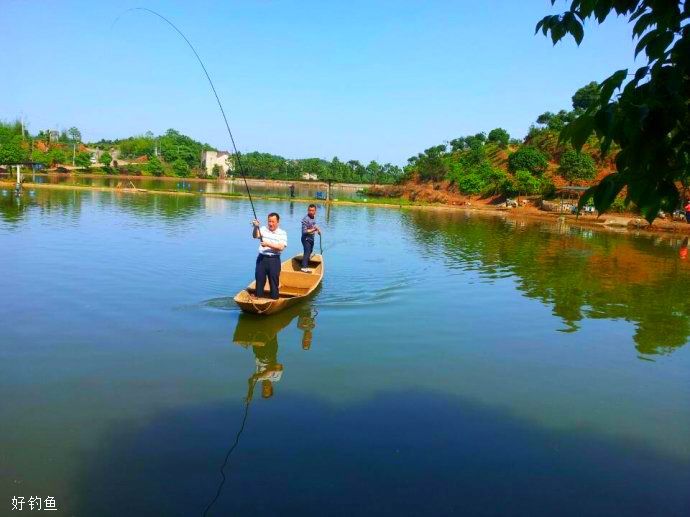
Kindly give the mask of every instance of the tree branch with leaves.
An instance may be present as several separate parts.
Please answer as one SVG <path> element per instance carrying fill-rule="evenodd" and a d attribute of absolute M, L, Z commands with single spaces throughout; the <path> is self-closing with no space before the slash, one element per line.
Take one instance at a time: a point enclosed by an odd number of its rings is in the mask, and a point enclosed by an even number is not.
<path fill-rule="evenodd" d="M 599 85 L 599 98 L 561 131 L 560 140 L 569 142 L 579 151 L 591 134 L 599 136 L 602 154 L 608 152 L 614 143 L 620 148 L 616 160 L 616 171 L 588 190 L 580 201 L 580 208 L 591 199 L 600 213 L 605 212 L 625 188 L 626 202 L 635 204 L 650 224 L 661 210 L 672 211 L 680 205 L 681 198 L 678 186 L 686 187 L 690 174 L 690 1 L 628 0 L 572 0 L 569 10 L 559 15 L 546 16 L 536 25 L 536 31 L 550 36 L 554 45 L 569 33 L 579 46 L 584 37 L 584 21 L 594 18 L 600 25 L 612 13 L 628 17 L 633 26 L 633 37 L 638 39 L 635 55 L 645 52 L 647 64 L 632 72 L 627 69 L 618 70 Z"/>

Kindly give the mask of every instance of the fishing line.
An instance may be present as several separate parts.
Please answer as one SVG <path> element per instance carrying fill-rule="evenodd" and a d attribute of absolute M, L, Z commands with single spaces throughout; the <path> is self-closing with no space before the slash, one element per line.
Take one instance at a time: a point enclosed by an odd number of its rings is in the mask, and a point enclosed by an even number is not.
<path fill-rule="evenodd" d="M 221 476 L 222 478 L 217 490 L 216 494 L 212 501 L 208 504 L 203 513 L 203 517 L 206 517 L 208 512 L 216 502 L 220 496 L 221 492 L 226 480 L 226 477 L 224 471 L 232 453 L 237 446 L 240 438 L 244 430 L 248 415 L 249 406 L 251 399 L 251 394 L 257 381 L 254 381 L 253 385 L 250 385 L 249 392 L 246 400 L 244 414 L 241 425 L 236 435 L 235 441 L 227 453 L 220 469 Z"/>
<path fill-rule="evenodd" d="M 203 62 L 195 48 L 189 40 L 177 26 L 164 16 L 157 12 L 151 9 L 142 7 L 135 7 L 127 10 L 117 17 L 113 25 L 114 26 L 121 17 L 128 12 L 133 11 L 146 11 L 160 18 L 172 27 L 185 41 L 196 57 L 210 85 L 222 115 L 237 161 L 239 171 L 243 179 L 255 220 L 258 220 L 250 190 L 247 181 L 244 169 L 241 160 L 241 156 L 238 150 L 227 119 L 225 112 L 214 85 L 206 68 Z M 261 237 L 260 229 L 259 236 Z"/>

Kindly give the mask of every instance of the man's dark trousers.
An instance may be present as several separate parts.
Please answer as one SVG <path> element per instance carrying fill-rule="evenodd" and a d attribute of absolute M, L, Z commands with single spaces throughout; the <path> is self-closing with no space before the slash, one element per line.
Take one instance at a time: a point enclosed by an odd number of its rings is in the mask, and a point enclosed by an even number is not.
<path fill-rule="evenodd" d="M 311 254 L 313 250 L 314 244 L 314 239 L 313 235 L 303 234 L 301 240 L 303 247 L 303 256 L 301 266 L 303 268 L 307 268 Z"/>
<path fill-rule="evenodd" d="M 267 276 L 269 281 L 270 291 L 270 298 L 275 299 L 279 299 L 279 280 L 281 264 L 279 255 L 268 256 L 268 255 L 259 254 L 256 261 L 255 277 L 256 283 L 256 297 L 264 297 L 264 288 Z"/>

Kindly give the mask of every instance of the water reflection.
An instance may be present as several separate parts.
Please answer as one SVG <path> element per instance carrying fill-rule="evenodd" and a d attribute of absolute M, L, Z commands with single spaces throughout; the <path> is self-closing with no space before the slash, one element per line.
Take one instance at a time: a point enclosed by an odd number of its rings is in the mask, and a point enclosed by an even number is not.
<path fill-rule="evenodd" d="M 284 368 L 278 359 L 278 334 L 297 317 L 297 327 L 303 331 L 301 345 L 303 350 L 308 350 L 312 347 L 313 331 L 316 325 L 315 320 L 317 311 L 310 303 L 293 307 L 267 318 L 253 314 L 241 313 L 233 336 L 233 342 L 247 348 L 251 348 L 255 358 L 256 370 L 248 379 L 247 402 L 252 399 L 255 386 L 260 382 L 262 399 L 272 398 L 274 391 L 274 384 L 281 380 Z"/>
<path fill-rule="evenodd" d="M 243 181 L 239 178 L 224 180 L 210 180 L 199 181 L 195 179 L 175 178 L 130 177 L 126 181 L 132 183 L 135 187 L 151 191 L 168 192 L 192 192 L 246 195 L 246 190 Z M 316 193 L 325 190 L 325 184 L 315 183 L 295 183 L 294 196 L 291 196 L 290 189 L 288 184 L 258 180 L 249 180 L 252 193 L 288 199 L 295 197 L 316 199 Z M 41 174 L 32 175 L 32 183 L 71 186 L 86 186 L 110 188 L 117 188 L 121 178 L 114 176 L 51 175 Z M 353 199 L 359 197 L 358 192 L 363 185 L 336 185 L 331 188 L 333 197 L 341 199 Z"/>
<path fill-rule="evenodd" d="M 598 233 L 559 223 L 531 223 L 473 216 L 464 212 L 410 211 L 403 214 L 404 225 L 422 246 L 420 252 L 430 259 L 440 255 L 448 268 L 479 271 L 483 277 L 492 280 L 509 276 L 515 279 L 519 290 L 527 297 L 537 299 L 552 307 L 553 313 L 563 320 L 566 332 L 576 332 L 584 319 L 622 319 L 633 322 L 637 328 L 633 339 L 640 354 L 667 354 L 686 344 L 690 335 L 690 268 L 687 259 L 687 238 L 684 245 L 670 239 L 626 238 L 606 233 Z"/>
<path fill-rule="evenodd" d="M 40 189 L 23 189 L 20 194 L 16 195 L 13 189 L 3 188 L 0 191 L 0 220 L 15 225 L 24 220 L 31 209 L 36 209 L 43 213 L 59 213 L 63 215 L 78 216 L 81 210 L 82 196 L 80 191 L 61 191 L 57 192 Z"/>
<path fill-rule="evenodd" d="M 316 310 L 311 304 L 307 303 L 302 305 L 296 306 L 269 317 L 259 316 L 254 314 L 240 313 L 233 337 L 233 342 L 247 348 L 251 347 L 255 360 L 256 365 L 255 372 L 248 378 L 248 390 L 245 398 L 244 413 L 233 443 L 226 453 L 220 469 L 221 480 L 214 497 L 205 508 L 203 515 L 207 515 L 222 493 L 227 478 L 225 472 L 233 452 L 238 445 L 246 425 L 250 406 L 256 385 L 261 382 L 262 387 L 261 392 L 262 398 L 267 399 L 272 397 L 274 393 L 274 384 L 281 380 L 284 366 L 278 362 L 278 333 L 285 328 L 297 317 L 298 321 L 297 326 L 303 331 L 302 348 L 307 351 L 312 345 L 312 332 L 315 327 Z"/>

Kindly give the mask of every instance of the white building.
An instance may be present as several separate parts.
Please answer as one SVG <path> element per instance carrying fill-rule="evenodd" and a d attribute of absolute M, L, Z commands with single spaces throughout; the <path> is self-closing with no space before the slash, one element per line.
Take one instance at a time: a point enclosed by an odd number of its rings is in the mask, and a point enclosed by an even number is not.
<path fill-rule="evenodd" d="M 202 160 L 202 165 L 208 176 L 212 176 L 214 167 L 217 165 L 220 171 L 218 176 L 222 177 L 226 177 L 228 172 L 233 170 L 233 165 L 230 153 L 225 151 L 202 151 L 201 162 Z"/>

